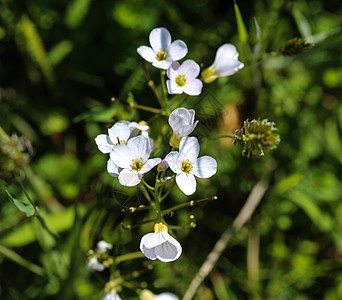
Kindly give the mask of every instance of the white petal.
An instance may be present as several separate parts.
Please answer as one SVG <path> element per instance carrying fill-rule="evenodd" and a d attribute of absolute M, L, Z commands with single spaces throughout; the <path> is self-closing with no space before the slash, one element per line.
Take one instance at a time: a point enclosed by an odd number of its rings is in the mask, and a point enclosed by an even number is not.
<path fill-rule="evenodd" d="M 151 47 L 152 47 L 155 53 L 158 53 L 160 50 L 161 49 L 165 51 L 171 43 L 171 36 L 169 32 L 166 28 L 162 27 L 160 28 L 156 28 L 151 31 L 149 38 Z"/>
<path fill-rule="evenodd" d="M 239 56 L 239 55 L 235 46 L 231 44 L 227 43 L 228 44 L 224 44 L 218 48 L 215 59 L 214 64 L 215 64 L 219 61 L 217 60 L 226 59 L 233 59 L 237 60 Z"/>
<path fill-rule="evenodd" d="M 186 159 L 190 159 L 188 160 L 192 163 L 197 159 L 200 149 L 199 143 L 196 137 L 183 137 L 180 142 L 179 153 Z"/>
<path fill-rule="evenodd" d="M 128 169 L 124 169 L 120 172 L 119 177 L 119 183 L 122 185 L 130 187 L 138 185 L 141 181 L 142 175 L 135 171 L 133 171 Z"/>
<path fill-rule="evenodd" d="M 98 242 L 96 247 L 100 250 L 101 253 L 105 253 L 108 248 L 108 250 L 112 249 L 112 245 L 108 243 L 103 240 Z"/>
<path fill-rule="evenodd" d="M 233 59 L 222 59 L 216 64 L 215 65 L 215 69 L 218 74 L 219 77 L 228 76 L 235 74 L 237 71 L 244 67 L 244 64 L 237 60 Z"/>
<path fill-rule="evenodd" d="M 143 166 L 139 172 L 140 174 L 144 174 L 149 171 L 161 162 L 161 159 L 159 158 L 152 158 L 154 159 L 149 159 L 145 162 Z"/>
<path fill-rule="evenodd" d="M 141 56 L 147 61 L 151 63 L 154 63 L 152 62 L 157 61 L 156 54 L 153 50 L 152 48 L 146 46 L 142 46 L 137 49 L 138 54 Z"/>
<path fill-rule="evenodd" d="M 130 150 L 127 146 L 123 145 L 117 145 L 110 154 L 110 157 L 117 166 L 121 168 L 130 168 L 130 167 L 132 163 L 132 155 Z"/>
<path fill-rule="evenodd" d="M 109 175 L 114 177 L 118 177 L 121 169 L 117 166 L 111 158 L 109 160 L 108 158 L 107 165 L 107 171 Z"/>
<path fill-rule="evenodd" d="M 150 143 L 149 139 L 141 135 L 130 139 L 128 142 L 127 146 L 130 150 L 131 156 L 132 154 L 131 159 L 140 159 L 144 162 L 149 158 L 151 151 Z"/>
<path fill-rule="evenodd" d="M 178 108 L 173 111 L 172 112 L 169 117 L 169 124 L 175 133 L 176 132 L 178 135 L 179 131 L 181 131 L 183 127 L 188 125 L 192 125 L 194 120 L 195 111 L 192 109 L 189 110 L 185 108 Z"/>
<path fill-rule="evenodd" d="M 128 126 L 131 128 L 133 128 L 138 129 L 138 130 L 143 132 L 148 130 L 149 128 L 149 126 L 144 124 L 142 124 L 142 125 L 136 122 L 129 122 Z"/>
<path fill-rule="evenodd" d="M 105 268 L 103 264 L 99 263 L 96 257 L 92 257 L 89 261 L 87 265 L 87 269 L 93 271 L 97 271 L 102 272 Z"/>
<path fill-rule="evenodd" d="M 154 300 L 179 300 L 179 298 L 178 297 L 171 293 L 162 293 L 158 295 L 157 296 Z"/>
<path fill-rule="evenodd" d="M 167 71 L 166 73 L 169 79 L 170 78 L 173 82 L 175 79 L 180 73 L 179 71 L 180 65 L 178 62 L 174 61 L 171 66 Z"/>
<path fill-rule="evenodd" d="M 101 135 L 96 136 L 95 141 L 97 145 L 99 150 L 103 153 L 106 154 L 111 152 L 115 146 L 111 141 L 108 135 L 103 134 L 99 134 Z"/>
<path fill-rule="evenodd" d="M 163 231 L 159 231 L 161 232 L 156 232 L 151 235 L 152 234 L 146 234 L 149 236 L 144 239 L 145 235 L 143 238 L 141 242 L 143 243 L 145 247 L 150 249 L 160 245 L 166 242 L 166 240 L 162 234 Z"/>
<path fill-rule="evenodd" d="M 167 242 L 164 243 L 156 247 L 155 248 L 155 253 L 157 257 L 160 261 L 167 262 L 173 261 L 179 258 L 182 252 L 182 248 L 179 242 L 166 232 L 166 231 L 162 230 L 161 233 Z"/>
<path fill-rule="evenodd" d="M 168 80 L 166 81 L 167 89 L 169 94 L 182 94 L 183 92 L 183 87 L 178 86 L 175 82 L 175 81 Z"/>
<path fill-rule="evenodd" d="M 112 142 L 115 144 L 126 143 L 130 136 L 130 129 L 128 126 L 128 125 L 121 123 L 116 123 L 116 124 L 109 129 L 108 128 L 108 133 Z"/>
<path fill-rule="evenodd" d="M 157 68 L 167 70 L 171 65 L 173 61 L 172 60 L 169 56 L 166 60 L 162 60 L 158 61 L 158 60 L 152 63 L 153 66 Z"/>
<path fill-rule="evenodd" d="M 189 59 L 189 60 L 184 61 L 181 66 L 181 70 L 182 74 L 186 74 L 186 79 L 193 79 L 197 77 L 199 75 L 200 71 L 200 66 L 193 60 Z"/>
<path fill-rule="evenodd" d="M 186 56 L 186 55 L 188 51 L 186 44 L 182 41 L 181 40 L 177 40 L 173 42 L 172 42 L 168 49 L 167 50 L 169 56 L 174 60 L 179 60 Z"/>
<path fill-rule="evenodd" d="M 173 151 L 169 153 L 168 153 L 166 157 L 165 158 L 170 168 L 174 173 L 178 174 L 182 172 L 181 169 L 181 163 L 183 159 L 183 158 L 177 151 Z"/>
<path fill-rule="evenodd" d="M 198 158 L 193 164 L 193 168 L 190 173 L 200 178 L 208 178 L 214 175 L 217 171 L 217 163 L 215 159 L 211 157 L 207 156 L 205 156 Z"/>
<path fill-rule="evenodd" d="M 178 136 L 180 137 L 184 137 L 189 135 L 195 128 L 199 121 L 197 121 L 192 125 L 185 125 L 179 128 L 178 132 Z"/>
<path fill-rule="evenodd" d="M 186 195 L 192 195 L 196 190 L 196 181 L 195 177 L 191 174 L 182 173 L 176 175 L 176 182 L 178 186 L 183 192 Z"/>
<path fill-rule="evenodd" d="M 189 94 L 187 95 L 195 96 L 200 95 L 203 87 L 203 84 L 201 80 L 197 79 L 194 79 L 190 81 L 187 81 L 184 87 L 183 86 L 184 93 Z"/>

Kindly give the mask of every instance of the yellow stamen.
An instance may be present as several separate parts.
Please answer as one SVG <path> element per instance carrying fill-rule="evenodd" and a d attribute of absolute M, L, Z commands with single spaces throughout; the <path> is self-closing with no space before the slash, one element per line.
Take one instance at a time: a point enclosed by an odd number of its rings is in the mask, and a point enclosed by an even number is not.
<path fill-rule="evenodd" d="M 175 79 L 176 84 L 179 86 L 184 86 L 186 83 L 186 79 L 185 74 L 181 75 L 178 75 Z"/>
<path fill-rule="evenodd" d="M 154 232 L 157 233 L 162 231 L 160 230 L 166 230 L 164 231 L 168 232 L 168 227 L 162 223 L 156 223 L 154 226 Z"/>
<path fill-rule="evenodd" d="M 142 159 L 132 159 L 132 166 L 131 164 L 132 170 L 139 171 L 140 171 L 143 165 Z"/>
<path fill-rule="evenodd" d="M 158 61 L 165 60 L 166 60 L 166 59 L 168 55 L 169 54 L 165 51 L 161 49 L 159 49 L 161 50 L 157 53 L 156 58 Z"/>
<path fill-rule="evenodd" d="M 190 173 L 190 172 L 193 168 L 193 166 L 189 160 L 187 158 L 186 160 L 182 162 L 181 169 L 184 173 Z"/>

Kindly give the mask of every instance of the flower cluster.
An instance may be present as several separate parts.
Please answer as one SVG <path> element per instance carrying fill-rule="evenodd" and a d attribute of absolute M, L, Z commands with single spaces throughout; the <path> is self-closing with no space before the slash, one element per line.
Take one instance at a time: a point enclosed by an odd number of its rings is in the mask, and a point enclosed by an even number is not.
<path fill-rule="evenodd" d="M 236 130 L 233 136 L 233 144 L 240 142 L 245 143 L 242 151 L 242 155 L 249 157 L 253 155 L 264 155 L 264 151 L 271 150 L 276 148 L 280 141 L 280 136 L 276 133 L 277 129 L 274 122 L 270 122 L 266 119 L 262 120 L 259 119 L 250 121 L 247 119 L 241 129 Z"/>
<path fill-rule="evenodd" d="M 169 123 L 173 131 L 170 142 L 173 151 L 169 152 L 163 160 L 160 158 L 150 158 L 153 146 L 153 141 L 148 135 L 148 125 L 144 124 L 131 123 L 127 121 L 120 121 L 108 129 L 108 135 L 101 134 L 96 137 L 95 141 L 100 151 L 105 154 L 109 154 L 110 157 L 107 164 L 107 170 L 110 175 L 118 178 L 121 185 L 131 187 L 140 184 L 143 180 L 143 176 L 153 168 L 158 165 L 159 186 L 152 188 L 148 185 L 157 196 L 156 200 L 159 206 L 160 199 L 156 190 L 161 187 L 168 179 L 174 178 L 178 186 L 184 194 L 191 195 L 195 193 L 196 189 L 196 181 L 195 176 L 201 178 L 208 178 L 214 175 L 217 170 L 217 163 L 214 158 L 207 156 L 198 157 L 200 151 L 200 147 L 197 138 L 189 136 L 195 128 L 198 122 L 195 119 L 195 112 L 193 109 L 177 108 L 170 114 Z M 152 260 L 157 259 L 164 262 L 169 262 L 178 259 L 182 251 L 181 245 L 168 232 L 167 226 L 160 222 L 155 224 L 153 233 L 148 233 L 141 238 L 140 248 L 146 257 Z M 92 269 L 103 269 L 97 265 L 96 256 L 91 263 Z M 174 174 L 173 176 L 167 176 L 166 172 L 169 168 Z M 174 150 L 179 147 L 179 151 Z"/>
<path fill-rule="evenodd" d="M 169 31 L 163 27 L 153 29 L 150 34 L 149 39 L 151 47 L 145 46 L 141 46 L 136 50 L 143 58 L 154 66 L 163 70 L 167 70 L 166 72 L 168 79 L 166 82 L 167 89 L 169 94 L 180 94 L 185 93 L 194 96 L 201 94 L 203 84 L 201 80 L 197 78 L 200 73 L 200 66 L 194 60 L 189 59 L 180 64 L 178 61 L 186 56 L 188 50 L 186 44 L 180 40 L 172 41 Z M 205 83 L 209 83 L 220 77 L 229 76 L 234 74 L 245 65 L 238 60 L 238 53 L 234 45 L 228 44 L 224 44 L 218 49 L 213 65 L 203 71 L 202 76 Z"/>
<path fill-rule="evenodd" d="M 88 254 L 88 260 L 87 269 L 91 271 L 96 271 L 103 272 L 105 268 L 110 266 L 113 262 L 111 257 L 109 257 L 108 252 L 108 251 L 112 249 L 112 245 L 102 240 L 103 241 L 101 241 L 97 243 L 95 251 L 94 250 L 90 250 Z"/>

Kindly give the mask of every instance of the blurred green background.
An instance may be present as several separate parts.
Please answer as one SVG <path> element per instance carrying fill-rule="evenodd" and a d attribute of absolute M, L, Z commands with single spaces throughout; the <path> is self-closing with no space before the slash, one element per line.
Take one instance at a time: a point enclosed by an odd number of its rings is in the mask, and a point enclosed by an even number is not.
<path fill-rule="evenodd" d="M 180 211 L 166 220 L 174 225 L 188 225 L 193 214 L 197 224 L 196 228 L 172 232 L 182 245 L 184 252 L 178 261 L 168 264 L 141 259 L 122 263 L 119 270 L 128 280 L 120 294 L 122 299 L 138 299 L 135 289 L 147 287 L 155 292 L 170 291 L 181 297 L 218 238 L 238 213 L 253 186 L 264 177 L 271 183 L 268 191 L 248 224 L 234 236 L 214 270 L 201 286 L 194 299 L 220 299 L 342 299 L 342 138 L 342 5 L 339 0 L 321 1 L 307 1 L 263 0 L 238 2 L 248 33 L 247 43 L 239 38 L 233 2 L 193 0 L 186 1 L 128 0 L 115 1 L 65 0 L 0 0 L 0 124 L 3 129 L 1 167 L 11 170 L 24 168 L 19 174 L 27 193 L 37 206 L 46 226 L 22 203 L 21 211 L 9 201 L 6 190 L 21 203 L 27 200 L 17 180 L 9 172 L 1 170 L 0 193 L 0 299 L 97 299 L 109 278 L 109 272 L 93 273 L 86 270 L 87 251 L 103 238 L 114 245 L 113 256 L 138 251 L 141 235 L 152 231 L 151 223 L 128 231 L 121 229 L 121 223 L 135 225 L 151 217 L 147 212 L 121 213 L 122 208 L 146 203 L 140 190 L 123 188 L 106 171 L 107 156 L 99 152 L 93 139 L 118 120 L 148 120 L 154 115 L 110 101 L 111 97 L 156 107 L 158 103 L 146 83 L 137 47 L 148 44 L 148 35 L 153 28 L 163 26 L 171 32 L 172 38 L 185 41 L 189 50 L 187 57 L 206 67 L 212 63 L 218 46 L 229 42 L 237 46 L 244 68 L 236 74 L 205 86 L 201 96 L 187 98 L 182 106 L 195 109 L 200 123 L 194 134 L 201 140 L 201 154 L 215 157 L 218 162 L 218 173 L 209 180 L 198 180 L 197 192 L 189 199 L 176 187 L 164 205 L 169 207 L 183 202 L 218 195 L 218 200 Z M 241 145 L 231 146 L 231 139 L 214 139 L 215 136 L 232 134 L 246 120 L 259 117 L 275 122 L 281 138 L 278 148 L 262 157 L 245 158 L 241 156 Z M 276 53 L 283 43 L 294 37 L 303 37 L 315 45 L 296 57 L 285 57 Z M 150 123 L 152 137 L 157 138 L 168 117 L 159 117 Z M 148 64 L 150 75 L 159 87 L 159 71 Z M 158 150 L 155 155 L 163 156 L 171 133 L 169 128 L 163 140 L 165 147 Z M 25 154 L 7 139 L 16 132 L 11 141 L 20 141 Z M 60 236 L 56 239 L 47 231 L 46 227 Z"/>

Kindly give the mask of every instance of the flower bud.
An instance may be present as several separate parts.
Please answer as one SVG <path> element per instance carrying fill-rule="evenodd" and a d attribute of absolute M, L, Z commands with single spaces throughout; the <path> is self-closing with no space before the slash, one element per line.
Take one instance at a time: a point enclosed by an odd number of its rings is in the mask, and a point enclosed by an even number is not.
<path fill-rule="evenodd" d="M 233 136 L 234 138 L 232 143 L 235 144 L 239 142 L 245 143 L 242 151 L 242 155 L 249 157 L 253 155 L 258 155 L 263 156 L 265 150 L 270 150 L 275 149 L 280 141 L 279 135 L 275 132 L 277 129 L 274 122 L 270 122 L 266 119 L 259 121 L 261 119 L 249 121 L 248 119 L 244 122 L 244 126 L 240 129 L 236 130 Z"/>

